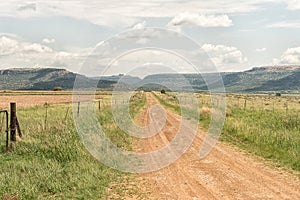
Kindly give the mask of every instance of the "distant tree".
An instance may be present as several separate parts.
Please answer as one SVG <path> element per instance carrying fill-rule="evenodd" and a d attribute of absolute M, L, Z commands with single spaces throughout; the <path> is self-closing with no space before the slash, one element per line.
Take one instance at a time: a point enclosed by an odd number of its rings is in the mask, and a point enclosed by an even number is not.
<path fill-rule="evenodd" d="M 275 96 L 281 96 L 281 93 L 276 93 Z"/>
<path fill-rule="evenodd" d="M 61 91 L 64 90 L 60 87 L 56 87 L 52 90 L 55 91 Z"/>
<path fill-rule="evenodd" d="M 165 94 L 166 92 L 163 88 L 161 91 L 161 94 Z"/>

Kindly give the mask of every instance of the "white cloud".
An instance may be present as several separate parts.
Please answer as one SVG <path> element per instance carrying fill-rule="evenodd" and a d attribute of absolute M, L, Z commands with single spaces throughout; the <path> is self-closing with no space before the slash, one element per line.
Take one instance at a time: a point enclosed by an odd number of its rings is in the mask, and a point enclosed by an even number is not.
<path fill-rule="evenodd" d="M 138 44 L 145 44 L 154 39 L 158 39 L 164 37 L 163 33 L 164 32 L 159 29 L 147 29 L 133 28 L 128 31 L 123 33 L 116 38 L 126 40 L 130 42 L 134 42 Z"/>
<path fill-rule="evenodd" d="M 55 39 L 50 39 L 46 38 L 42 40 L 42 43 L 46 44 L 50 44 L 55 43 Z"/>
<path fill-rule="evenodd" d="M 20 50 L 23 50 L 28 52 L 39 53 L 50 53 L 52 52 L 52 48 L 51 50 L 50 48 L 40 44 L 35 43 L 29 44 L 31 43 L 23 43 L 26 45 L 22 46 L 24 48 Z"/>
<path fill-rule="evenodd" d="M 90 49 L 84 49 L 80 51 L 71 53 L 59 51 L 56 51 L 42 44 L 34 43 L 19 41 L 16 39 L 12 39 L 5 36 L 0 36 L 0 68 L 24 67 L 22 66 L 31 67 L 37 66 L 46 67 L 64 67 L 74 71 L 78 69 L 81 64 L 87 57 L 89 55 Z"/>
<path fill-rule="evenodd" d="M 36 11 L 37 7 L 36 9 L 36 3 L 27 3 L 25 4 L 24 4 L 18 7 L 18 10 L 21 11 Z"/>
<path fill-rule="evenodd" d="M 145 44 L 149 42 L 149 38 L 152 38 L 155 34 L 153 33 L 149 35 L 149 31 L 148 30 L 144 30 L 146 31 L 143 31 L 139 38 L 137 38 L 136 43 L 139 44 Z M 144 22 L 140 22 L 134 25 L 130 30 L 132 31 L 136 30 L 140 30 L 146 28 L 147 24 L 146 21 L 142 21 Z M 133 32 L 133 35 L 130 36 L 132 37 L 136 32 Z M 154 34 L 153 36 L 151 35 Z M 138 34 L 137 35 L 138 37 Z"/>
<path fill-rule="evenodd" d="M 238 48 L 230 46 L 219 45 L 205 44 L 202 47 L 203 50 L 207 52 L 207 53 L 220 71 L 236 70 L 232 68 L 238 67 L 237 68 L 242 64 L 245 64 L 248 60 Z"/>
<path fill-rule="evenodd" d="M 11 33 L 0 32 L 0 37 L 4 36 L 8 38 L 18 38 L 20 37 L 15 34 Z"/>
<path fill-rule="evenodd" d="M 178 28 L 186 26 L 189 27 L 197 26 L 198 27 L 228 27 L 233 25 L 232 20 L 226 15 L 200 15 L 198 14 L 185 12 L 178 15 L 173 18 L 167 25 L 168 28 L 174 28 L 178 30 Z"/>
<path fill-rule="evenodd" d="M 142 77 L 151 74 L 164 73 L 168 72 L 169 73 L 175 72 L 182 73 L 196 73 L 195 67 L 180 57 L 176 54 L 169 52 L 157 49 L 156 50 L 150 49 L 142 49 L 140 50 L 131 52 L 122 56 L 118 58 L 118 62 L 114 67 L 110 67 L 105 70 L 105 75 L 117 74 L 121 73 L 135 75 Z M 100 69 L 100 68 L 94 65 L 95 71 Z M 165 69 L 168 68 L 168 70 Z"/>
<path fill-rule="evenodd" d="M 18 51 L 18 43 L 14 40 L 11 39 L 4 36 L 3 35 L 0 39 L 0 56 L 4 56 L 13 54 L 16 51 Z"/>
<path fill-rule="evenodd" d="M 20 0 L 12 0 L 8 1 L 0 1 L 0 16 L 27 17 L 38 17 L 61 16 L 67 16 L 79 19 L 84 19 L 96 24 L 121 28 L 125 27 L 127 28 L 139 22 L 140 18 L 155 17 L 163 17 L 172 18 L 181 13 L 188 11 L 192 13 L 201 13 L 205 15 L 214 15 L 252 12 L 261 9 L 263 3 L 268 2 L 278 2 L 283 0 L 229 0 L 225 1 L 211 0 L 188 0 L 184 1 L 168 0 L 133 0 L 123 1 L 115 0 L 108 2 L 105 0 L 91 0 L 87 4 L 85 0 L 67 1 L 44 1 L 38 0 L 25 3 Z M 290 1 L 289 7 L 294 4 Z"/>
<path fill-rule="evenodd" d="M 285 0 L 287 4 L 287 8 L 291 10 L 299 10 L 300 8 L 300 0 Z"/>
<path fill-rule="evenodd" d="M 282 22 L 278 22 L 268 25 L 267 24 L 267 28 L 300 28 L 300 21 L 280 21 Z"/>
<path fill-rule="evenodd" d="M 40 44 L 34 43 L 18 42 L 17 40 L 9 38 L 5 36 L 1 36 L 3 37 L 0 37 L 0 56 L 15 55 L 13 54 L 21 53 L 25 53 L 23 52 L 30 53 L 48 53 L 53 52 L 51 51 L 53 50 L 48 47 Z"/>
<path fill-rule="evenodd" d="M 134 25 L 132 29 L 134 30 L 137 29 L 143 29 L 147 26 L 146 21 L 142 21 L 144 22 L 140 22 Z"/>
<path fill-rule="evenodd" d="M 264 52 L 268 49 L 266 48 L 258 48 L 254 51 L 259 52 Z"/>
<path fill-rule="evenodd" d="M 299 65 L 300 63 L 300 47 L 296 47 L 294 48 L 288 48 L 282 55 L 279 59 L 274 59 L 273 62 L 275 64 L 294 64 Z"/>

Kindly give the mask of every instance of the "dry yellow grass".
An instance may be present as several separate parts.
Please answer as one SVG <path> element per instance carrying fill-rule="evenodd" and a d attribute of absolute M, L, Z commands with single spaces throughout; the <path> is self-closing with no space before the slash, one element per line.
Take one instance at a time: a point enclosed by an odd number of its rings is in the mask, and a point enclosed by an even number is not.
<path fill-rule="evenodd" d="M 202 107 L 200 112 L 203 114 L 211 114 L 211 109 L 207 107 Z"/>

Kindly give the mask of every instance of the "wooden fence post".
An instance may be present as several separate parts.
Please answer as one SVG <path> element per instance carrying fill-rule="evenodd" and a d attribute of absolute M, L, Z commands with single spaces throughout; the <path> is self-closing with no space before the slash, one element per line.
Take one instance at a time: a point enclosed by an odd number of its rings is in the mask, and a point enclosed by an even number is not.
<path fill-rule="evenodd" d="M 48 111 L 48 104 L 47 101 L 44 105 L 46 110 L 45 111 L 45 115 L 44 126 L 44 130 L 47 130 L 47 125 Z"/>
<path fill-rule="evenodd" d="M 8 151 L 9 143 L 9 127 L 8 122 L 9 124 L 8 119 L 8 112 L 7 111 L 5 112 L 6 116 L 6 151 Z"/>
<path fill-rule="evenodd" d="M 77 113 L 79 116 L 80 110 L 80 102 L 78 102 L 78 108 Z"/>
<path fill-rule="evenodd" d="M 66 122 L 68 115 L 70 107 L 68 107 L 65 115 L 65 122 Z"/>
<path fill-rule="evenodd" d="M 16 130 L 17 124 L 16 109 L 16 104 L 17 103 L 13 102 L 11 103 L 10 104 L 10 110 L 11 114 L 10 119 L 10 137 L 11 141 L 16 142 L 17 138 L 16 140 Z"/>

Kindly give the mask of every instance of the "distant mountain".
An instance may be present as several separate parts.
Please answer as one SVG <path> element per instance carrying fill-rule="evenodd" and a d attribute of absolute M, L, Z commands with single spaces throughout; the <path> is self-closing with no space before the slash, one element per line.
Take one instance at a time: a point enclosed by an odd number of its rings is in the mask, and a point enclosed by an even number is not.
<path fill-rule="evenodd" d="M 252 87 L 244 90 L 245 91 L 254 92 L 259 91 L 263 92 L 264 91 L 283 91 L 288 92 L 286 91 L 296 92 L 300 93 L 300 67 L 298 66 L 284 66 L 282 67 L 269 67 L 255 68 L 247 73 L 253 73 L 255 75 L 251 77 L 256 81 L 259 81 L 255 84 L 252 84 Z"/>
<path fill-rule="evenodd" d="M 271 66 L 269 67 L 260 67 L 254 68 L 250 70 L 242 72 L 232 72 L 220 73 L 223 79 L 224 85 L 227 92 L 291 92 L 300 93 L 300 66 Z M 180 85 L 187 81 L 192 86 L 194 90 L 208 90 L 205 82 L 201 75 L 197 74 L 158 74 L 156 75 L 151 75 L 144 78 L 143 82 L 150 87 L 155 87 L 150 84 L 153 83 L 170 86 L 177 87 L 179 90 L 182 89 L 188 88 L 188 85 Z M 203 74 L 203 76 L 208 76 L 214 74 Z"/>
<path fill-rule="evenodd" d="M 131 76 L 129 75 L 120 74 L 118 75 L 107 76 L 97 77 L 92 77 L 92 79 L 99 80 L 110 81 L 115 82 L 119 82 L 129 85 L 135 85 L 139 83 L 139 82 L 143 80 L 138 77 Z"/>
<path fill-rule="evenodd" d="M 88 88 L 92 86 L 96 86 L 104 90 L 112 90 L 118 81 L 123 88 L 134 88 L 139 87 L 146 90 L 166 88 L 161 85 L 168 86 L 176 90 L 190 90 L 190 86 L 197 91 L 204 91 L 208 89 L 202 76 L 198 74 L 160 74 L 150 75 L 142 79 L 136 77 L 120 74 L 121 75 L 97 77 L 91 78 L 68 71 L 64 69 L 42 68 L 20 68 L 18 69 L 12 69 L 0 70 L 0 90 L 51 90 L 56 87 L 61 87 L 66 90 L 73 89 L 74 82 L 76 77 L 80 80 L 80 84 L 82 88 Z M 247 71 L 241 72 L 232 72 L 220 73 L 222 77 L 227 92 L 248 92 L 252 93 L 259 92 L 291 92 L 300 93 L 300 66 L 271 66 L 267 67 L 257 67 Z M 203 76 L 209 77 L 214 74 L 203 74 Z"/>
<path fill-rule="evenodd" d="M 80 82 L 80 86 L 83 88 L 87 88 L 98 85 L 98 87 L 103 88 L 113 88 L 113 84 L 116 82 L 111 81 L 107 81 L 103 80 L 98 83 L 97 81 L 89 78 L 85 76 L 70 72 L 64 69 L 46 68 L 18 68 L 12 69 L 0 70 L 0 90 L 52 90 L 56 87 L 60 87 L 65 90 L 73 89 L 74 83 L 76 76 Z"/>
<path fill-rule="evenodd" d="M 229 84 L 225 83 L 226 88 L 230 91 L 250 92 L 277 91 L 299 90 L 300 85 L 294 85 L 291 87 L 290 83 L 297 79 L 296 73 L 300 71 L 300 67 L 294 66 L 269 66 L 271 67 L 266 67 L 254 68 L 250 70 L 241 73 L 225 75 L 223 80 L 229 81 L 231 76 L 236 76 L 237 81 L 233 83 Z M 292 79 L 289 79 L 290 76 L 296 76 Z M 300 78 L 298 74 L 298 80 Z M 283 84 L 284 78 L 285 80 Z M 276 87 L 276 83 L 278 86 Z"/>

